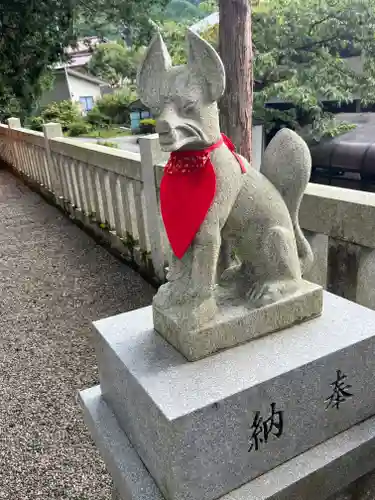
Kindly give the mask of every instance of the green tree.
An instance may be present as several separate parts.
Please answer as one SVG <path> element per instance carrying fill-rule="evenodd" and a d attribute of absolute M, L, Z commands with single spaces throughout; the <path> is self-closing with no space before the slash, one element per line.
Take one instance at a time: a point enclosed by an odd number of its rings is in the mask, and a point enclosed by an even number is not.
<path fill-rule="evenodd" d="M 206 16 L 218 11 L 218 4 L 217 0 L 206 0 L 198 4 L 198 6 L 199 10 Z"/>
<path fill-rule="evenodd" d="M 2 120 L 14 112 L 25 114 L 31 111 L 34 103 L 45 87 L 46 80 L 45 76 L 52 65 L 65 57 L 64 48 L 75 43 L 77 34 L 87 36 L 93 34 L 117 37 L 117 30 L 127 42 L 131 41 L 138 46 L 146 45 L 154 27 L 151 20 L 159 20 L 169 0 L 85 0 L 0 0 L 0 113 Z"/>
<path fill-rule="evenodd" d="M 130 124 L 130 119 L 129 104 L 136 99 L 136 93 L 132 87 L 128 87 L 117 91 L 114 93 L 105 95 L 95 103 L 94 109 L 90 111 L 87 116 L 87 120 L 94 125 L 98 126 L 121 125 Z"/>
<path fill-rule="evenodd" d="M 61 124 L 63 130 L 66 132 L 71 124 L 82 120 L 81 111 L 77 103 L 73 103 L 73 102 L 69 100 L 64 100 L 66 101 L 54 102 L 51 103 L 43 109 L 41 113 L 41 117 L 44 123 L 53 122 L 57 122 Z"/>
<path fill-rule="evenodd" d="M 108 18 L 105 13 L 99 12 L 88 18 L 78 11 L 74 24 L 74 30 L 77 37 L 82 38 L 93 36 L 99 37 L 103 39 L 115 40 L 119 37 L 121 33 L 119 25 L 113 22 L 108 22 Z"/>
<path fill-rule="evenodd" d="M 204 16 L 204 12 L 197 6 L 193 4 L 187 0 L 172 0 L 168 5 L 165 10 L 163 14 L 165 19 L 178 21 L 182 19 L 187 20 L 191 20 L 198 19 Z"/>
<path fill-rule="evenodd" d="M 349 128 L 344 124 L 338 123 L 324 111 L 324 101 L 351 102 L 357 98 L 361 99 L 364 104 L 375 102 L 375 0 L 308 0 L 261 0 L 253 9 L 252 19 L 253 29 L 255 91 L 254 96 L 254 110 L 257 117 L 264 118 L 268 124 L 283 123 L 297 130 L 309 141 L 317 141 L 327 135 L 335 135 Z M 288 102 L 292 108 L 282 112 L 264 108 L 264 104 L 272 100 Z M 341 56 L 363 55 L 363 68 L 359 71 L 354 70 L 349 61 Z M 218 27 L 212 27 L 204 36 L 212 42 L 217 43 Z"/>
<path fill-rule="evenodd" d="M 177 65 L 181 64 L 185 64 L 186 60 L 186 53 L 185 46 L 186 32 L 188 24 L 179 23 L 174 21 L 165 21 L 160 27 L 160 31 L 168 47 L 170 54 L 172 58 L 173 64 Z"/>
<path fill-rule="evenodd" d="M 108 23 L 112 23 L 118 26 L 123 37 L 128 44 L 135 47 L 147 45 L 152 36 L 155 28 L 153 22 L 160 22 L 165 8 L 170 0 L 77 0 L 82 15 L 88 23 L 92 22 L 97 16 L 98 11 L 105 15 Z"/>
<path fill-rule="evenodd" d="M 113 42 L 100 45 L 97 46 L 94 51 L 88 67 L 90 72 L 108 82 L 112 87 L 117 88 L 123 86 L 127 79 L 132 82 L 135 80 L 137 69 L 143 53 L 143 49 L 129 49 L 122 43 Z"/>
<path fill-rule="evenodd" d="M 35 94 L 41 91 L 41 79 L 46 72 L 46 68 L 55 62 L 62 56 L 64 46 L 72 42 L 74 38 L 72 26 L 73 16 L 73 11 L 70 3 L 63 0 L 41 0 L 37 2 L 21 0 L 1 0 L 0 5 L 0 42 L 1 46 L 0 55 L 0 105 L 2 109 L 6 108 L 9 94 L 15 99 L 20 101 L 21 106 L 29 109 L 32 105 Z"/>
<path fill-rule="evenodd" d="M 64 0 L 41 0 L 37 1 L 14 0 L 0 0 L 0 111 L 3 116 L 14 110 L 9 108 L 9 102 L 17 103 L 19 110 L 26 109 L 31 109 L 36 95 L 42 91 L 46 70 L 62 56 L 64 46 L 74 41 L 74 35 L 72 27 L 73 13 L 71 3 Z"/>

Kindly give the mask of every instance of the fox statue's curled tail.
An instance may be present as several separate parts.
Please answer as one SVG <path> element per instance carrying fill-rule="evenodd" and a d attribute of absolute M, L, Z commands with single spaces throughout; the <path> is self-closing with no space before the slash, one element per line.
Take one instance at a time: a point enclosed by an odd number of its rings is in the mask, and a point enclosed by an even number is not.
<path fill-rule="evenodd" d="M 299 211 L 303 195 L 310 178 L 311 172 L 311 156 L 307 145 L 303 139 L 297 134 L 291 130 L 286 128 L 279 131 L 272 140 L 266 149 L 263 158 L 260 171 L 278 190 L 282 196 L 287 206 L 292 220 L 301 267 L 302 274 L 309 270 L 314 260 L 313 252 L 300 227 L 299 220 Z"/>

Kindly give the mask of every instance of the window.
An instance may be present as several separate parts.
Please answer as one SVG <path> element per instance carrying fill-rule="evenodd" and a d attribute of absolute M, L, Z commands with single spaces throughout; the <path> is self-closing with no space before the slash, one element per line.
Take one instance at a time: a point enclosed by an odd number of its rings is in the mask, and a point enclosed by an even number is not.
<path fill-rule="evenodd" d="M 83 112 L 87 112 L 91 110 L 94 106 L 94 100 L 92 96 L 82 96 L 84 97 L 80 97 L 79 100 L 81 104 L 83 111 Z"/>

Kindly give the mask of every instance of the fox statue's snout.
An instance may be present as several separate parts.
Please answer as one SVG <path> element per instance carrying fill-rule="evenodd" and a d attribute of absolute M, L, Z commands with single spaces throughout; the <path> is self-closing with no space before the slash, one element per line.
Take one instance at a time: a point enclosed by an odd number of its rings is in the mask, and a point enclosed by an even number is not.
<path fill-rule="evenodd" d="M 170 152 L 186 147 L 190 147 L 197 148 L 201 142 L 203 147 L 205 146 L 207 139 L 201 124 L 197 121 L 184 115 L 177 107 L 170 104 L 161 111 L 160 115 L 156 119 L 156 131 L 159 135 L 159 141 L 163 150 Z"/>
<path fill-rule="evenodd" d="M 182 149 L 201 149 L 206 147 L 217 140 L 220 135 L 217 114 L 212 112 L 208 115 L 217 121 L 216 133 L 213 133 L 213 122 L 206 123 L 205 117 L 207 113 L 195 113 L 192 105 L 189 112 L 178 108 L 173 102 L 166 106 L 156 118 L 156 131 L 159 135 L 159 140 L 162 150 L 170 152 Z M 199 102 L 194 104 L 199 110 Z"/>

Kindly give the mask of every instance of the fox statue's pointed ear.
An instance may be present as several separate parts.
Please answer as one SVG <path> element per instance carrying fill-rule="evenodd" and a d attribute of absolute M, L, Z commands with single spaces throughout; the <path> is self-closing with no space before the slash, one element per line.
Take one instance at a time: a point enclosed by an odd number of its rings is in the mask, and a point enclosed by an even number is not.
<path fill-rule="evenodd" d="M 165 75 L 165 73 L 172 65 L 171 59 L 166 46 L 159 31 L 153 38 L 145 54 L 137 74 L 137 81 L 138 93 L 142 102 L 147 106 L 151 107 L 159 102 L 160 91 Z"/>
<path fill-rule="evenodd" d="M 196 74 L 203 76 L 206 82 L 209 96 L 212 101 L 217 101 L 223 95 L 225 88 L 225 71 L 224 66 L 218 54 L 212 46 L 198 35 L 191 30 L 188 30 L 187 34 L 188 50 L 188 65 Z"/>

